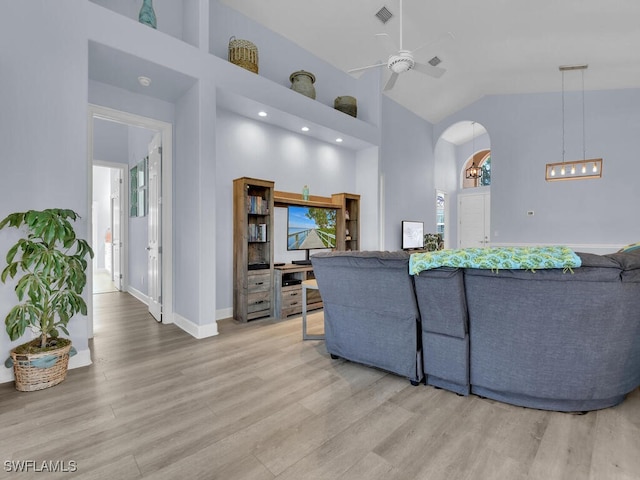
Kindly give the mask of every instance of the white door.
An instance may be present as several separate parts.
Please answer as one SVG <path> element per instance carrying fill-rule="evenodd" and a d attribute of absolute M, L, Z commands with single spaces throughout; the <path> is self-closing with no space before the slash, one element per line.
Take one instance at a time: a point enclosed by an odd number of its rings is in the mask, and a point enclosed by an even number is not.
<path fill-rule="evenodd" d="M 468 194 L 459 196 L 459 217 L 458 248 L 481 247 L 488 247 L 490 240 L 490 194 L 488 193 Z"/>
<path fill-rule="evenodd" d="M 161 133 L 156 133 L 149 147 L 148 172 L 148 194 L 149 198 L 148 221 L 148 284 L 149 312 L 158 322 L 162 322 L 162 273 L 161 268 L 162 262 L 161 257 L 162 253 L 161 220 L 162 216 L 161 167 L 161 156 L 162 152 L 161 141 Z"/>
<path fill-rule="evenodd" d="M 119 168 L 113 168 L 111 171 L 111 212 L 112 252 L 112 264 L 111 268 L 112 276 L 112 281 L 116 289 L 122 291 L 122 235 L 123 215 L 124 211 L 122 207 L 122 195 L 123 187 L 122 170 Z"/>

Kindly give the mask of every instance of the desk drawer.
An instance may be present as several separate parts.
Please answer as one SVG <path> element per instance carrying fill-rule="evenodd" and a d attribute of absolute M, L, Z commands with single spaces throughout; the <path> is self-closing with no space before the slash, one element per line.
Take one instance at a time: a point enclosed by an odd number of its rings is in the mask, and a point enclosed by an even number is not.
<path fill-rule="evenodd" d="M 293 285 L 295 286 L 283 287 L 282 290 L 282 308 L 287 309 L 291 307 L 297 307 L 301 312 L 302 298 L 302 289 L 300 285 Z"/>
<path fill-rule="evenodd" d="M 268 311 L 271 308 L 270 297 L 271 292 L 269 290 L 260 292 L 249 293 L 247 301 L 247 311 L 250 313 L 266 310 Z"/>
<path fill-rule="evenodd" d="M 320 293 L 318 289 L 307 289 L 307 303 L 308 305 L 316 303 L 322 302 L 322 299 Z"/>
<path fill-rule="evenodd" d="M 266 273 L 249 274 L 247 280 L 247 289 L 249 294 L 256 292 L 262 292 L 271 290 L 271 274 L 268 272 Z"/>

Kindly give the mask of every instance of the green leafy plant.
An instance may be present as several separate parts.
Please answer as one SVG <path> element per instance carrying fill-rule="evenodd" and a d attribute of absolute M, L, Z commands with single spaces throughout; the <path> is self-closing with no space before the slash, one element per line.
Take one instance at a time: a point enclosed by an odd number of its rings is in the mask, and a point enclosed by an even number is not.
<path fill-rule="evenodd" d="M 0 276 L 0 280 L 4 283 L 10 278 L 19 277 L 15 290 L 20 303 L 12 308 L 5 319 L 6 330 L 12 341 L 21 337 L 29 326 L 38 333 L 40 338 L 40 348 L 45 349 L 52 338 L 56 339 L 61 331 L 68 335 L 67 324 L 76 313 L 87 314 L 87 306 L 81 295 L 86 284 L 87 254 L 93 259 L 93 252 L 86 240 L 78 239 L 71 223 L 80 217 L 75 211 L 64 209 L 47 209 L 41 211 L 31 210 L 24 212 L 10 214 L 0 222 L 0 230 L 6 227 L 13 227 L 26 230 L 26 235 L 10 248 L 6 256 L 6 265 Z"/>

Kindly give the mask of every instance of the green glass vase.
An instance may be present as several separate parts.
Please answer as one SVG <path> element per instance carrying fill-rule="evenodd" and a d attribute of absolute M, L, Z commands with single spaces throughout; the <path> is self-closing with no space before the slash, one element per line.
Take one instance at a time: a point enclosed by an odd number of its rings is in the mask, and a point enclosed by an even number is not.
<path fill-rule="evenodd" d="M 143 4 L 139 13 L 139 22 L 143 24 L 147 25 L 153 28 L 157 28 L 157 22 L 155 13 L 152 4 L 152 0 L 143 0 Z"/>

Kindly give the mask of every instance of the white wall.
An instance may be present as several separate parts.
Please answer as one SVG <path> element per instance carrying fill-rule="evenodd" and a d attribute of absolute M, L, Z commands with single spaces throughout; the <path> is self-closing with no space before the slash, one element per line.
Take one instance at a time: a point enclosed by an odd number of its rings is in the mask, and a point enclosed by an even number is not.
<path fill-rule="evenodd" d="M 97 269 L 101 270 L 107 268 L 105 261 L 105 237 L 107 230 L 111 226 L 110 205 L 111 183 L 110 168 L 97 166 L 93 168 L 93 201 L 96 208 L 93 212 L 94 215 L 92 221 L 96 229 L 96 237 L 93 246 L 95 256 L 94 263 Z"/>

